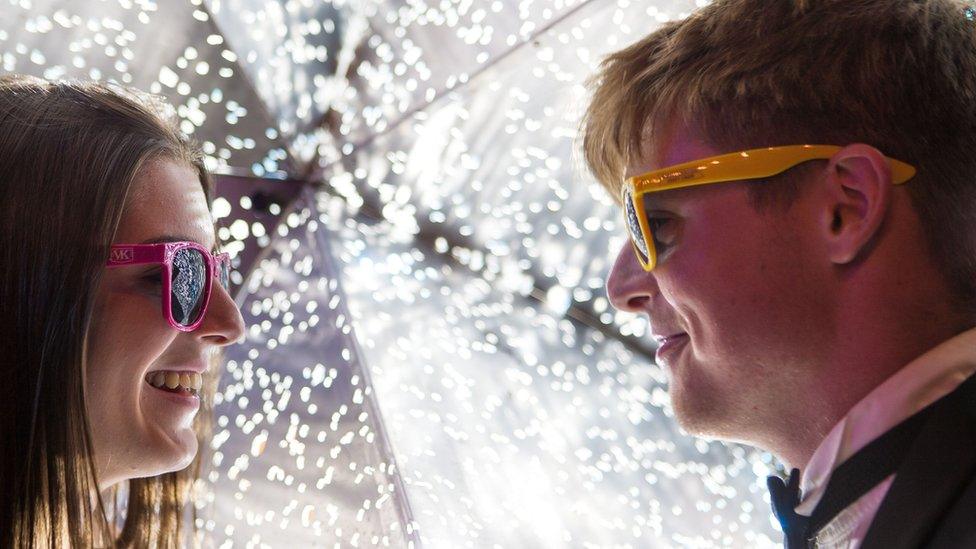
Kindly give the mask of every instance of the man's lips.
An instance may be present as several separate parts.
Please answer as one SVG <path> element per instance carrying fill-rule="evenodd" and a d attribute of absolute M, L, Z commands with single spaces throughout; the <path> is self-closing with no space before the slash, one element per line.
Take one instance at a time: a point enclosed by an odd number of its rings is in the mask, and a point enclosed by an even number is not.
<path fill-rule="evenodd" d="M 656 361 L 671 364 L 670 356 L 679 351 L 689 340 L 687 333 L 677 333 L 667 336 L 657 337 L 656 335 L 654 339 L 658 341 L 659 345 L 656 351 Z"/>
<path fill-rule="evenodd" d="M 653 339 L 660 345 L 663 345 L 669 342 L 670 340 L 682 337 L 687 337 L 687 334 L 683 332 L 677 332 L 669 335 L 652 334 Z"/>

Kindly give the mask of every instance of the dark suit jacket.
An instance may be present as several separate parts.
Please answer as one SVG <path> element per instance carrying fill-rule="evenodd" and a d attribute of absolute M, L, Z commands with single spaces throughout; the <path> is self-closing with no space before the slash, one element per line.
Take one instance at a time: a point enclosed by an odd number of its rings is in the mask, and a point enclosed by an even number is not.
<path fill-rule="evenodd" d="M 897 471 L 895 478 L 870 527 L 861 549 L 945 549 L 976 548 L 976 376 L 972 376 L 956 390 L 932 405 L 932 411 Z"/>

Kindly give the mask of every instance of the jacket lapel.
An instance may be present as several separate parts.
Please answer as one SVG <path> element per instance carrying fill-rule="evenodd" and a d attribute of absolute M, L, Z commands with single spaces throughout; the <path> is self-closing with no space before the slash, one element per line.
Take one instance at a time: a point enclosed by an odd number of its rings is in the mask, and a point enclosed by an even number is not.
<path fill-rule="evenodd" d="M 905 549 L 921 547 L 931 537 L 934 529 L 976 470 L 976 429 L 973 417 L 973 409 L 976 402 L 976 377 L 971 377 L 960 388 L 935 404 L 931 414 L 897 471 L 895 478 L 872 523 L 862 545 L 861 549 Z"/>

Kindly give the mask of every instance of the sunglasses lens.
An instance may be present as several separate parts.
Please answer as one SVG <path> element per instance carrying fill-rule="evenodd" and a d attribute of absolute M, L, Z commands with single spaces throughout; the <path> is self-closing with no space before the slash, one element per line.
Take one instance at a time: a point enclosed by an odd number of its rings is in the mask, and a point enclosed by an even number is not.
<path fill-rule="evenodd" d="M 225 257 L 217 261 L 217 271 L 219 282 L 224 289 L 229 290 L 230 286 L 230 260 Z"/>
<path fill-rule="evenodd" d="M 206 289 L 206 259 L 200 251 L 192 248 L 182 248 L 175 253 L 172 264 L 171 297 L 171 311 L 174 321 L 183 326 L 190 326 L 201 317 Z"/>
<path fill-rule="evenodd" d="M 648 250 L 633 203 L 633 199 L 629 193 L 624 192 L 624 200 L 625 216 L 629 233 L 637 251 L 641 254 L 640 260 L 646 263 L 648 260 Z"/>

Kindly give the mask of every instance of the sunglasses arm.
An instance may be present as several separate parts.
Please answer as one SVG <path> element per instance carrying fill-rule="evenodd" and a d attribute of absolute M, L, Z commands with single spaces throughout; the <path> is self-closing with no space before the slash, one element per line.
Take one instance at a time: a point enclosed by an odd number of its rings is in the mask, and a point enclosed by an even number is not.
<path fill-rule="evenodd" d="M 132 265 L 138 265 L 164 262 L 166 255 L 166 248 L 167 244 L 161 244 L 135 245 L 114 245 L 111 247 L 110 256 L 106 264 L 107 267 L 116 267 Z"/>

